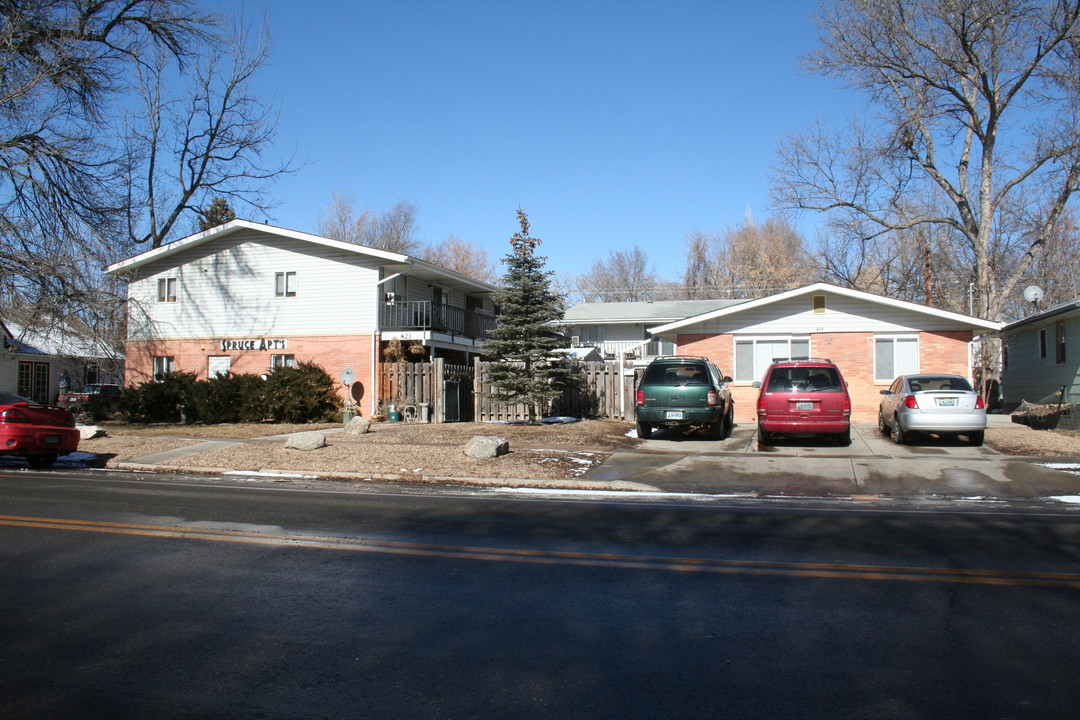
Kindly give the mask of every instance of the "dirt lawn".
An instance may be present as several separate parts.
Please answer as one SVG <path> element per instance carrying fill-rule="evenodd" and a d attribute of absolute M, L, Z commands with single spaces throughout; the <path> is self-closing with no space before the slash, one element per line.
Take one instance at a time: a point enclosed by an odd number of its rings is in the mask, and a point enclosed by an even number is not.
<path fill-rule="evenodd" d="M 81 441 L 79 450 L 98 455 L 96 465 L 109 467 L 157 452 L 198 443 L 207 438 L 245 439 L 249 442 L 228 448 L 186 455 L 164 463 L 178 466 L 255 471 L 269 470 L 316 471 L 323 475 L 362 473 L 375 477 L 419 479 L 426 477 L 572 479 L 603 462 L 614 449 L 636 446 L 640 442 L 630 435 L 633 423 L 612 421 L 585 421 L 571 424 L 529 426 L 474 423 L 429 424 L 375 423 L 367 435 L 351 436 L 336 432 L 327 434 L 327 447 L 311 452 L 284 449 L 282 435 L 311 430 L 339 429 L 341 425 L 234 425 L 194 426 L 104 424 L 108 436 Z M 1080 438 L 1077 433 L 1036 430 L 1020 425 L 1007 428 L 990 428 L 986 434 L 986 445 L 1006 454 L 1046 457 L 1080 457 Z M 495 461 L 471 460 L 462 453 L 463 444 L 476 435 L 499 435 L 510 440 L 511 453 Z"/>
<path fill-rule="evenodd" d="M 476 423 L 418 424 L 396 423 L 375 423 L 366 435 L 326 434 L 327 447 L 308 452 L 285 449 L 281 435 L 312 430 L 340 429 L 340 425 L 269 426 L 265 425 L 171 426 L 132 426 L 121 424 L 102 425 L 108 436 L 81 441 L 80 451 L 97 454 L 102 466 L 113 467 L 141 456 L 201 442 L 203 438 L 232 438 L 249 440 L 241 445 L 179 457 L 163 464 L 189 467 L 246 470 L 318 471 L 322 475 L 361 473 L 376 477 L 420 479 L 426 477 L 572 479 L 601 463 L 616 448 L 635 446 L 640 441 L 628 435 L 633 423 L 609 421 L 584 421 L 570 424 L 529 426 Z M 463 454 L 463 445 L 477 435 L 496 435 L 509 439 L 511 452 L 495 461 L 472 460 Z"/>

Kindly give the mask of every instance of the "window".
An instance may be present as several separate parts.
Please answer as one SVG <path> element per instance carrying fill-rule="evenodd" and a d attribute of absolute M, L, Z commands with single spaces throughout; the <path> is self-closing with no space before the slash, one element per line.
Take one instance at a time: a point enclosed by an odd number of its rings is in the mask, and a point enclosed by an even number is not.
<path fill-rule="evenodd" d="M 219 376 L 224 377 L 228 375 L 231 369 L 231 356 L 208 356 L 208 377 L 212 378 Z"/>
<path fill-rule="evenodd" d="M 276 354 L 271 356 L 271 369 L 276 370 L 282 367 L 295 367 L 295 359 L 294 355 Z"/>
<path fill-rule="evenodd" d="M 17 390 L 16 394 L 43 404 L 49 402 L 49 363 L 21 361 L 18 363 Z"/>
<path fill-rule="evenodd" d="M 585 346 L 593 345 L 598 346 L 604 342 L 606 335 L 604 326 L 600 325 L 583 325 L 575 327 L 572 334 L 577 336 L 581 344 Z"/>
<path fill-rule="evenodd" d="M 1055 329 L 1056 364 L 1064 364 L 1066 361 L 1066 338 L 1065 321 L 1057 321 Z"/>
<path fill-rule="evenodd" d="M 878 382 L 888 382 L 894 380 L 897 376 L 919 372 L 919 345 L 917 337 L 896 336 L 898 337 L 875 337 L 874 379 Z"/>
<path fill-rule="evenodd" d="M 153 376 L 154 380 L 161 381 L 168 375 L 175 370 L 175 359 L 171 356 L 153 356 Z"/>
<path fill-rule="evenodd" d="M 177 296 L 178 280 L 176 277 L 158 278 L 158 302 L 166 302 L 173 303 L 177 302 Z"/>
<path fill-rule="evenodd" d="M 1038 332 L 1038 356 L 1041 361 L 1047 358 L 1047 346 L 1046 329 L 1042 327 Z"/>
<path fill-rule="evenodd" d="M 812 309 L 813 313 L 818 314 L 824 313 L 826 309 L 826 295 L 814 295 L 812 298 Z"/>
<path fill-rule="evenodd" d="M 275 273 L 275 297 L 295 297 L 297 294 L 297 274 L 294 270 L 289 272 L 281 272 Z"/>
<path fill-rule="evenodd" d="M 650 333 L 645 332 L 650 341 L 646 348 L 646 355 L 651 357 L 669 355 L 675 354 L 676 350 L 674 342 L 661 337 L 655 336 Z"/>
<path fill-rule="evenodd" d="M 781 338 L 739 339 L 735 340 L 735 382 L 753 382 L 762 378 L 765 371 L 775 358 L 808 358 L 810 354 L 810 339 L 805 337 L 787 337 Z"/>

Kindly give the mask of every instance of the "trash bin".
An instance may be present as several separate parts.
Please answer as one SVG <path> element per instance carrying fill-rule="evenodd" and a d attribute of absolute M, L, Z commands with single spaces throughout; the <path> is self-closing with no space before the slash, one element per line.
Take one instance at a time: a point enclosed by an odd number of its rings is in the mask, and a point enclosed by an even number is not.
<path fill-rule="evenodd" d="M 393 409 L 387 412 L 387 420 L 390 422 L 397 422 L 401 421 L 402 417 L 400 411 Z"/>

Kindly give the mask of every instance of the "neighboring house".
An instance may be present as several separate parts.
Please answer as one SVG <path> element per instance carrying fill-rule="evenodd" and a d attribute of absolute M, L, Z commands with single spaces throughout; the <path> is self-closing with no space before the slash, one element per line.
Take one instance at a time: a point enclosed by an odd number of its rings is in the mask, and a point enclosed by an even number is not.
<path fill-rule="evenodd" d="M 747 300 L 692 300 L 686 301 L 581 303 L 567 309 L 562 319 L 555 323 L 566 336 L 571 347 L 595 347 L 606 360 L 618 360 L 621 352 L 627 367 L 644 367 L 653 357 L 675 354 L 675 346 L 672 340 L 653 336 L 647 329 L 745 302 Z"/>
<path fill-rule="evenodd" d="M 493 286 L 413 257 L 238 219 L 108 266 L 105 271 L 128 279 L 129 321 L 127 348 L 128 383 L 144 382 L 172 371 L 191 372 L 201 379 L 226 372 L 263 374 L 304 361 L 317 363 L 336 380 L 354 379 L 340 394 L 373 413 L 379 400 L 377 365 L 391 340 L 398 340 L 415 360 L 440 358 L 463 365 L 478 355 L 487 331 L 494 327 Z"/>
<path fill-rule="evenodd" d="M 1003 326 L 998 334 L 1002 341 L 1002 388 L 1004 409 L 1011 413 L 1023 400 L 1034 404 L 1044 400 L 1055 402 L 1080 403 L 1080 297 Z M 1059 395 L 1064 387 L 1064 396 Z"/>
<path fill-rule="evenodd" d="M 64 371 L 69 379 L 71 389 L 78 390 L 86 383 L 123 383 L 123 358 L 93 340 L 75 331 L 57 328 L 28 329 L 12 322 L 0 323 L 3 336 L 4 353 L 0 356 L 0 389 L 46 404 L 53 404 L 57 401 L 60 373 Z"/>
<path fill-rule="evenodd" d="M 837 363 L 848 382 L 855 421 L 875 421 L 881 393 L 897 375 L 914 372 L 946 372 L 972 377 L 972 338 L 1000 329 L 1000 323 L 824 283 L 818 283 L 758 299 L 743 301 L 663 324 L 645 328 L 647 332 L 673 343 L 679 354 L 706 356 L 734 379 L 733 388 L 737 421 L 752 422 L 756 417 L 757 389 L 751 387 L 774 358 L 801 357 L 828 358 Z"/>

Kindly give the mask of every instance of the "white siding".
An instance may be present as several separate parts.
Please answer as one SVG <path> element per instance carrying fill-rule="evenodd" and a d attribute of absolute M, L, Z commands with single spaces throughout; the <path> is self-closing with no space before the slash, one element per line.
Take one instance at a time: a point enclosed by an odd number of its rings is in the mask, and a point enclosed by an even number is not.
<path fill-rule="evenodd" d="M 726 334 L 777 335 L 831 332 L 860 332 L 889 333 L 955 329 L 955 322 L 914 311 L 903 307 L 864 301 L 840 295 L 826 293 L 826 309 L 824 313 L 813 313 L 811 295 L 802 296 L 752 309 L 735 309 L 731 315 L 680 328 L 676 332 L 683 334 Z"/>
<path fill-rule="evenodd" d="M 248 231 L 234 234 L 209 247 L 197 246 L 142 269 L 128 290 L 131 301 L 129 336 L 135 338 L 151 336 L 164 338 L 207 337 L 211 338 L 369 333 L 374 330 L 377 304 L 381 299 L 376 261 L 349 252 L 314 246 L 302 241 Z M 297 296 L 289 298 L 275 298 L 274 277 L 276 272 L 297 272 Z M 157 279 L 175 276 L 180 280 L 176 303 L 157 303 Z"/>

